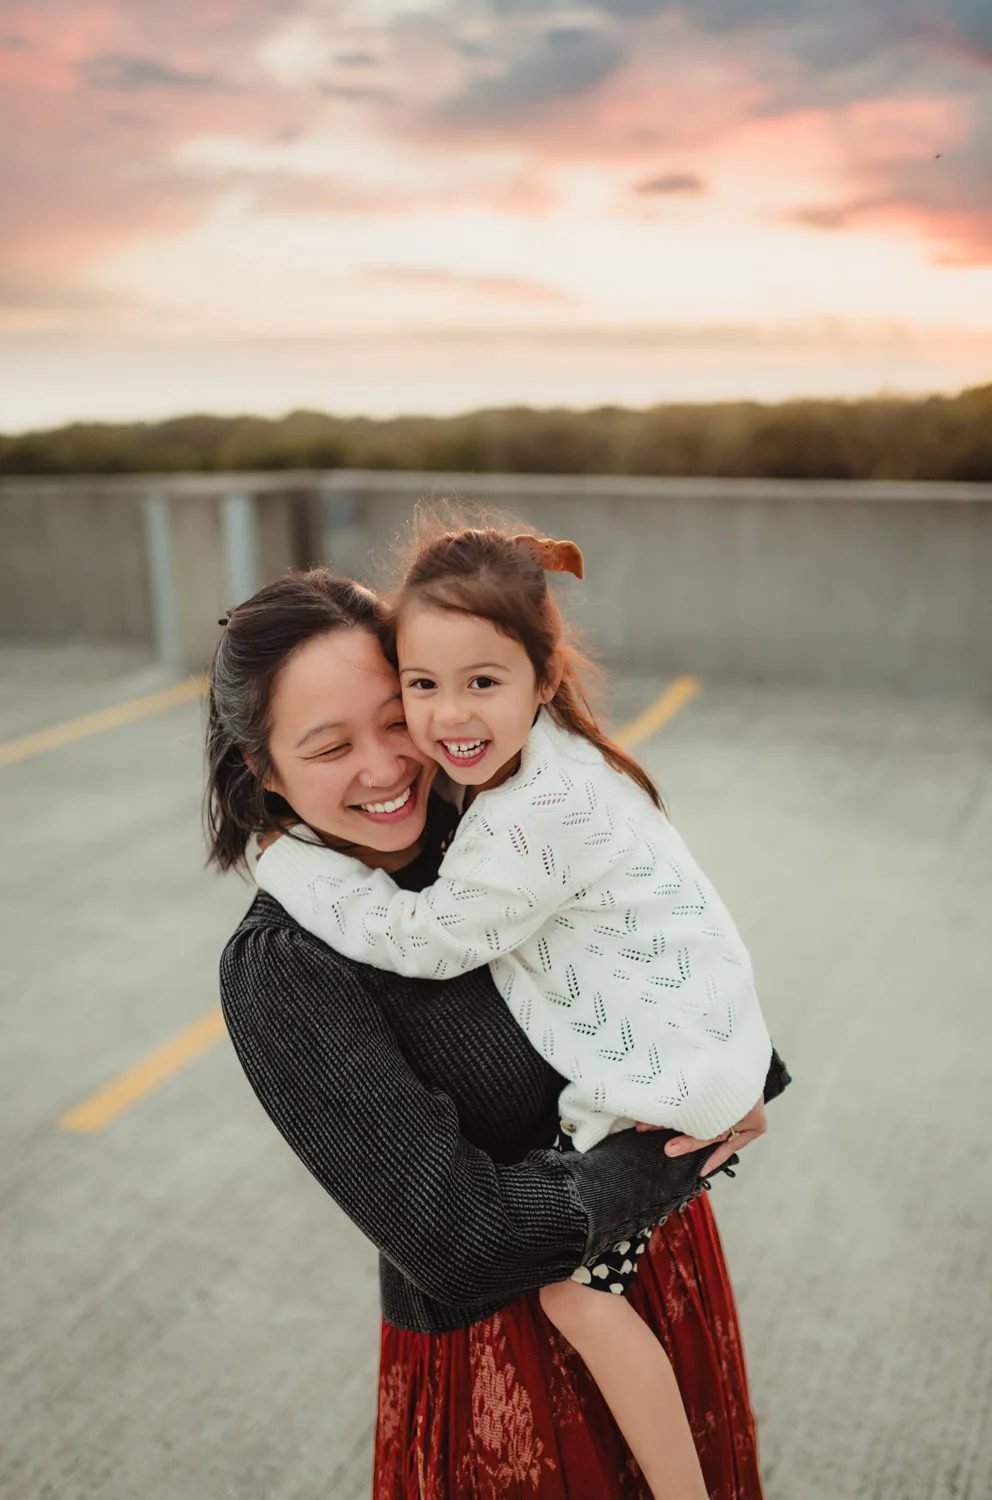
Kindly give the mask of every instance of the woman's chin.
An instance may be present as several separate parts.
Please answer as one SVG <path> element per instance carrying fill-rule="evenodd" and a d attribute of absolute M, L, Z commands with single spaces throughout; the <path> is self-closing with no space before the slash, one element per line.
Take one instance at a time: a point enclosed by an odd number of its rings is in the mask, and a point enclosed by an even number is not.
<path fill-rule="evenodd" d="M 426 820 L 424 816 L 405 824 L 402 829 L 374 825 L 359 832 L 355 839 L 356 845 L 383 853 L 397 853 L 414 846 L 422 836 Z"/>

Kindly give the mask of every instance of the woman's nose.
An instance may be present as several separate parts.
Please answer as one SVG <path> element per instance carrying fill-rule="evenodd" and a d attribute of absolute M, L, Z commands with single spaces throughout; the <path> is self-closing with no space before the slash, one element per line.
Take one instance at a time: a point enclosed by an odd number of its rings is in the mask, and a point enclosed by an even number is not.
<path fill-rule="evenodd" d="M 389 738 L 378 738 L 368 746 L 364 759 L 365 763 L 359 778 L 362 783 L 378 788 L 390 788 L 399 778 L 407 761 L 414 758 L 412 746 L 405 735 L 397 734 Z"/>

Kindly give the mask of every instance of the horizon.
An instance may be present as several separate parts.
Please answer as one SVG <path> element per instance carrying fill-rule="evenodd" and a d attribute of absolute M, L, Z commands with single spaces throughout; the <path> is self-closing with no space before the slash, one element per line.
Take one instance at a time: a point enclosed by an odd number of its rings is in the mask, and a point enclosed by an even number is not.
<path fill-rule="evenodd" d="M 0 430 L 10 434 L 86 421 L 162 421 L 184 412 L 275 417 L 300 409 L 374 418 L 449 416 L 515 405 L 569 408 L 949 395 L 992 380 L 992 10 L 978 0 L 840 0 L 829 17 L 818 6 L 727 0 L 340 0 L 248 0 L 236 10 L 218 0 L 178 0 L 165 11 L 151 0 L 6 0 L 0 20 L 0 104 L 11 149 L 0 162 Z"/>
<path fill-rule="evenodd" d="M 447 412 L 404 410 L 378 415 L 364 411 L 346 412 L 299 406 L 269 413 L 245 409 L 228 412 L 202 409 L 176 410 L 154 418 L 118 419 L 113 418 L 75 419 L 43 427 L 12 429 L 0 428 L 0 439 L 15 440 L 27 436 L 53 434 L 73 426 L 122 427 L 144 425 L 159 426 L 196 420 L 284 422 L 299 416 L 315 417 L 343 423 L 362 422 L 380 423 L 430 421 L 451 422 L 520 411 L 541 415 L 559 412 L 571 416 L 593 415 L 610 409 L 636 416 L 645 415 L 655 409 L 681 407 L 696 409 L 727 406 L 752 405 L 775 410 L 789 405 L 820 404 L 855 405 L 878 402 L 921 404 L 929 400 L 952 400 L 992 387 L 990 380 L 950 391 L 908 392 L 889 389 L 866 395 L 839 395 L 809 396 L 802 394 L 769 401 L 746 397 L 653 402 L 638 406 L 614 402 L 602 402 L 584 406 L 555 403 L 545 405 L 517 402 L 492 406 L 466 407 Z"/>

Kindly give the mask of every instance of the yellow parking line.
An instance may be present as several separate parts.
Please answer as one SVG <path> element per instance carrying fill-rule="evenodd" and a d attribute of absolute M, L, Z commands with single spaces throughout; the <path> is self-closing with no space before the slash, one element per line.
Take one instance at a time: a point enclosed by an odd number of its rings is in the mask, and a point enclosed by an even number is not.
<path fill-rule="evenodd" d="M 689 675 L 676 678 L 649 707 L 633 720 L 618 730 L 615 736 L 616 743 L 628 750 L 635 748 L 670 721 L 692 697 L 700 692 L 702 684 L 698 678 Z"/>
<path fill-rule="evenodd" d="M 122 726 L 201 696 L 205 688 L 206 678 L 198 676 L 153 693 L 77 718 L 38 732 L 0 744 L 0 768 L 61 747 L 80 739 Z"/>
<path fill-rule="evenodd" d="M 95 1095 L 63 1116 L 59 1123 L 66 1130 L 82 1133 L 96 1133 L 204 1051 L 224 1034 L 225 1028 L 221 1010 L 218 1006 L 140 1062 L 119 1075 Z"/>
<path fill-rule="evenodd" d="M 192 1061 L 225 1033 L 221 1009 L 217 1007 L 143 1060 L 119 1075 L 95 1095 L 63 1116 L 59 1123 L 66 1130 L 84 1133 L 98 1132 L 183 1067 Z M 699 678 L 684 676 L 674 680 L 646 710 L 616 732 L 615 741 L 626 749 L 633 749 L 670 721 L 701 688 Z M 192 683 L 180 685 L 188 690 L 186 696 L 194 696 L 192 688 L 195 681 L 197 692 L 201 690 L 201 679 L 194 679 Z"/>

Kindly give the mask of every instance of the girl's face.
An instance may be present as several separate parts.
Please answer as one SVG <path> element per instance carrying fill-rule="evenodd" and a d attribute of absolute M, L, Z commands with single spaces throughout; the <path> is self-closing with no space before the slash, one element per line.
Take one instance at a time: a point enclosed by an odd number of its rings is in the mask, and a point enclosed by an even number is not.
<path fill-rule="evenodd" d="M 438 761 L 455 782 L 480 789 L 497 785 L 515 770 L 520 752 L 527 739 L 539 706 L 551 700 L 558 684 L 539 686 L 532 663 L 521 643 L 500 633 L 488 619 L 416 604 L 401 616 L 396 637 L 403 704 L 411 738 L 421 753 Z"/>
<path fill-rule="evenodd" d="M 407 731 L 397 678 L 374 635 L 355 627 L 311 639 L 291 656 L 276 680 L 270 706 L 270 757 L 273 770 L 264 785 L 287 801 L 302 821 L 330 838 L 384 855 L 410 849 L 424 831 L 428 794 L 437 766 L 414 746 Z"/>

